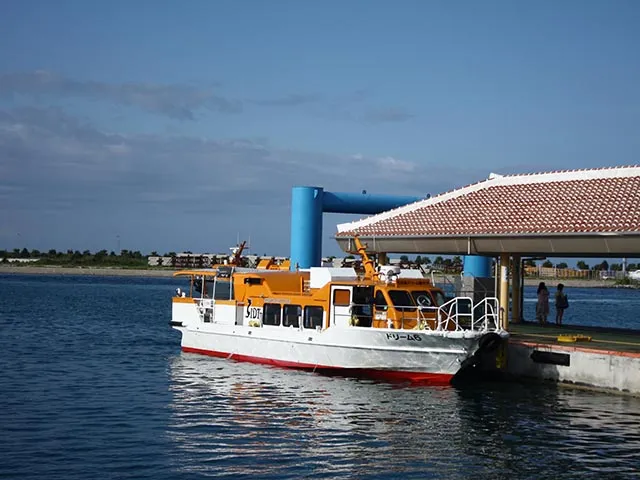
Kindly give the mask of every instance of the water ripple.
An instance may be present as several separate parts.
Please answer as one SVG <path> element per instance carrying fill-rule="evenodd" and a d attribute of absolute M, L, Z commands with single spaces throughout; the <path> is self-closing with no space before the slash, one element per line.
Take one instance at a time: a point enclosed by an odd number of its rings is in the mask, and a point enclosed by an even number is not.
<path fill-rule="evenodd" d="M 470 385 L 458 388 L 416 388 L 277 369 L 180 353 L 178 333 L 169 329 L 170 295 L 176 284 L 164 279 L 119 279 L 0 276 L 0 478 L 40 479 L 133 478 L 173 479 L 186 478 L 486 478 L 637 478 L 640 466 L 640 399 L 541 385 L 499 384 Z"/>

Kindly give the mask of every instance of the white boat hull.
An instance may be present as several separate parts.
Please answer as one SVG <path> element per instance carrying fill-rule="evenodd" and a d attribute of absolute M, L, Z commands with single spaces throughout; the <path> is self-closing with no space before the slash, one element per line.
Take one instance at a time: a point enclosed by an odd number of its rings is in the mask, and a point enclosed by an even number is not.
<path fill-rule="evenodd" d="M 265 326 L 257 328 L 241 325 L 201 324 L 194 329 L 175 325 L 182 333 L 181 347 L 183 351 L 243 361 L 336 374 L 364 376 L 389 380 L 402 380 L 435 384 L 448 384 L 456 373 L 478 352 L 483 338 L 487 341 L 488 337 L 477 332 L 429 332 L 414 330 L 375 329 L 361 327 L 331 328 L 324 330 L 272 327 Z"/>

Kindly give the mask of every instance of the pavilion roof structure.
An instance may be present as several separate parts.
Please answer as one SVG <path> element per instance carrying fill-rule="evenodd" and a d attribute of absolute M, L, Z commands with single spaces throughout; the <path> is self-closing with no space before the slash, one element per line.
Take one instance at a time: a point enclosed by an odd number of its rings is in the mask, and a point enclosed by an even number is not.
<path fill-rule="evenodd" d="M 492 174 L 485 180 L 357 221 L 338 225 L 337 241 L 344 251 L 353 251 L 353 237 L 357 234 L 371 252 L 482 255 L 496 256 L 502 253 L 553 256 L 640 256 L 640 166 L 629 166 L 511 175 Z"/>

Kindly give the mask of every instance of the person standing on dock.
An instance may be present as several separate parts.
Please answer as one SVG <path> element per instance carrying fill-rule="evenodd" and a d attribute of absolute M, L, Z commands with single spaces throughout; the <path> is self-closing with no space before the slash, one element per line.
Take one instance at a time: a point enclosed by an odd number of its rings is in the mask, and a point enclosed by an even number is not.
<path fill-rule="evenodd" d="M 556 317 L 556 325 L 561 326 L 563 317 L 564 311 L 569 306 L 568 299 L 567 295 L 563 292 L 564 286 L 562 283 L 559 283 L 557 287 L 557 291 L 555 295 Z"/>
<path fill-rule="evenodd" d="M 537 290 L 537 294 L 536 317 L 542 326 L 547 324 L 547 318 L 549 314 L 549 292 L 544 282 L 540 282 Z"/>

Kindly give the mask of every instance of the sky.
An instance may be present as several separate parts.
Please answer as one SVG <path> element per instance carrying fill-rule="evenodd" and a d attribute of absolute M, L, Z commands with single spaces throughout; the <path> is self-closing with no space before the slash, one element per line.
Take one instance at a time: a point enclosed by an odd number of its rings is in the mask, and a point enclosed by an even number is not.
<path fill-rule="evenodd" d="M 486 179 L 491 172 L 509 174 L 638 164 L 640 145 L 640 2 L 629 0 L 535 1 L 367 1 L 203 0 L 71 1 L 3 0 L 0 18 L 0 248 L 112 250 L 224 252 L 239 239 L 250 239 L 253 254 L 289 255 L 291 188 L 297 185 L 315 185 L 328 191 L 431 196 Z M 341 255 L 334 238 L 337 224 L 360 218 L 353 215 L 324 214 L 323 255 Z"/>

